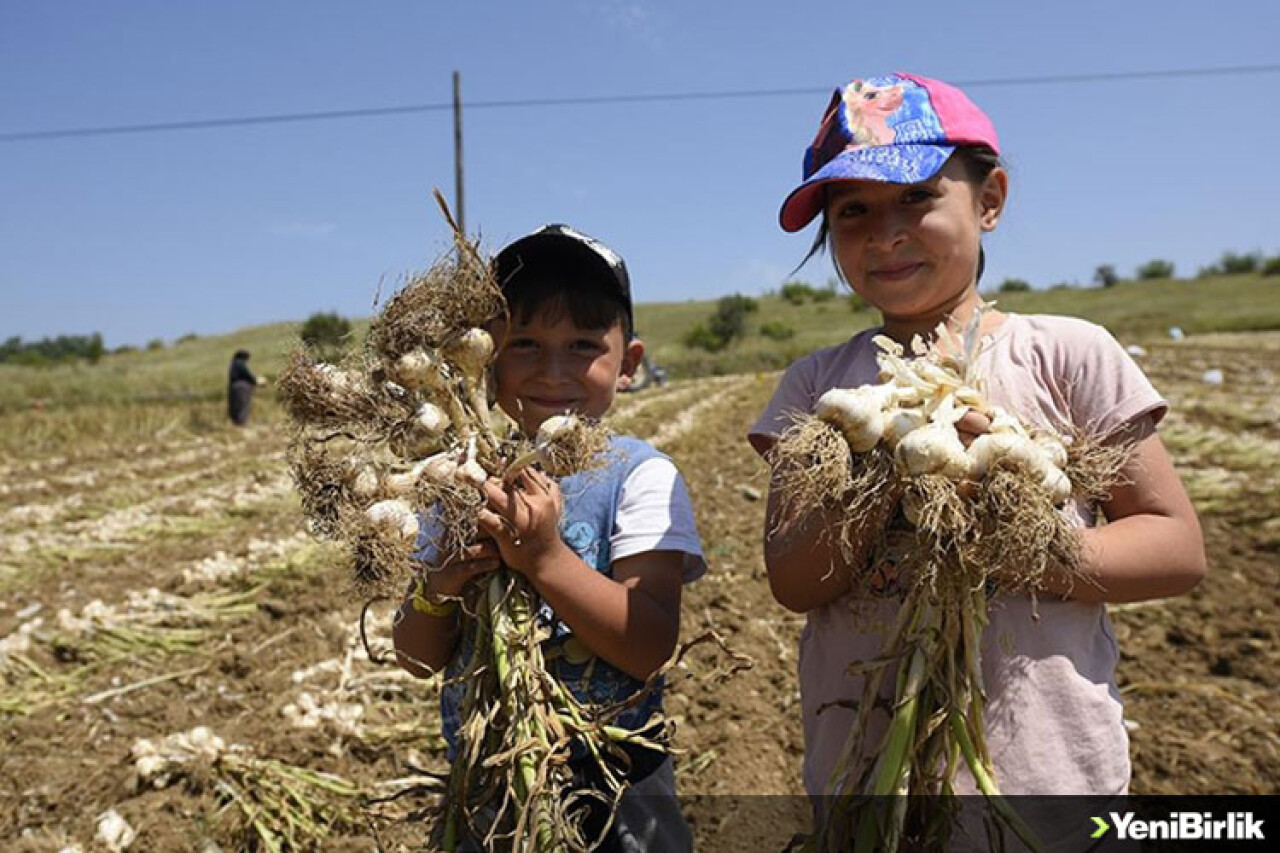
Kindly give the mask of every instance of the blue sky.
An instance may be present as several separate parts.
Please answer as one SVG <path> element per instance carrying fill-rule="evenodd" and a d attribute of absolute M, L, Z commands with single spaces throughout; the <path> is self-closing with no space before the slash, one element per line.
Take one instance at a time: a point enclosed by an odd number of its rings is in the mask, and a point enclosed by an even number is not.
<path fill-rule="evenodd" d="M 468 109 L 464 118 L 467 223 L 490 250 L 546 221 L 567 221 L 611 244 L 627 258 L 639 301 L 669 301 L 775 289 L 804 255 L 811 235 L 786 235 L 776 226 L 777 206 L 799 177 L 801 157 L 832 88 L 852 77 L 903 69 L 955 82 L 1275 63 L 1280 6 L 1272 1 L 1201 3 L 1147 0 L 1057 3 L 658 2 L 654 0 L 542 0 L 538 2 L 91 2 L 0 2 L 0 133 L 449 102 L 452 70 L 461 71 L 464 103 L 719 91 L 805 90 L 807 94 L 661 102 Z M 406 272 L 425 267 L 445 246 L 445 229 L 429 195 L 434 185 L 453 195 L 452 114 L 446 110 L 397 116 L 0 143 L 0 338 L 103 332 L 109 347 L 304 317 L 320 309 L 367 317 L 380 284 L 384 298 Z M 967 90 L 995 121 L 1012 174 L 1012 199 L 1000 231 L 988 242 L 988 282 L 1018 276 L 1039 285 L 1089 281 L 1098 263 L 1113 263 L 1123 275 L 1150 258 L 1168 258 L 1186 275 L 1231 250 L 1280 254 L 1280 175 L 1270 156 L 1280 138 L 1280 72 L 1042 85 L 973 85 Z M 823 283 L 831 270 L 825 259 L 803 268 L 798 277 Z"/>

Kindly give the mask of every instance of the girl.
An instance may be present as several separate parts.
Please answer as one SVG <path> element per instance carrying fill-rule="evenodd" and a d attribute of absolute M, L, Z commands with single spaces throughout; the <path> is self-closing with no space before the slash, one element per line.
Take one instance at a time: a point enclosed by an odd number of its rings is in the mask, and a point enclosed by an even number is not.
<path fill-rule="evenodd" d="M 1008 314 L 984 311 L 980 330 L 993 341 L 980 360 L 990 402 L 1017 414 L 1028 424 L 1066 436 L 1077 430 L 1136 443 L 1121 484 L 1101 509 L 1108 523 L 1095 528 L 1093 508 L 1067 505 L 1087 555 L 1088 584 L 1050 578 L 1037 596 L 997 594 L 982 641 L 986 735 L 996 779 L 1004 794 L 1118 794 L 1126 793 L 1130 775 L 1127 738 L 1114 673 L 1119 654 L 1104 604 L 1179 595 L 1193 588 L 1207 571 L 1197 518 L 1155 428 L 1168 406 L 1110 335 L 1097 325 L 1065 317 Z M 917 333 L 928 340 L 939 323 L 965 324 L 983 302 L 977 287 L 983 264 L 981 234 L 995 229 L 1006 200 L 1009 176 L 999 164 L 997 137 L 990 121 L 959 89 L 914 74 L 854 81 L 836 92 L 804 161 L 804 182 L 786 198 L 779 215 L 783 229 L 792 233 L 821 217 L 811 254 L 829 248 L 839 276 L 881 314 L 883 326 L 798 360 L 787 370 L 767 408 L 748 435 L 755 450 L 766 455 L 795 413 L 810 413 L 823 391 L 877 382 L 878 369 L 871 337 L 879 332 L 906 346 Z M 890 565 L 873 565 L 872 545 L 880 531 L 862 530 L 847 562 L 820 532 L 829 521 L 818 512 L 778 533 L 779 496 L 771 491 L 764 553 L 772 592 L 783 606 L 808 616 L 799 654 L 805 741 L 804 780 L 810 796 L 822 795 L 854 720 L 863 678 L 846 672 L 852 662 L 874 660 L 902 597 Z M 972 412 L 957 426 L 969 441 L 990 423 Z M 888 716 L 877 710 L 863 739 L 878 744 Z M 853 577 L 873 571 L 875 595 L 852 592 Z M 973 792 L 972 779 L 962 772 L 958 792 Z"/>

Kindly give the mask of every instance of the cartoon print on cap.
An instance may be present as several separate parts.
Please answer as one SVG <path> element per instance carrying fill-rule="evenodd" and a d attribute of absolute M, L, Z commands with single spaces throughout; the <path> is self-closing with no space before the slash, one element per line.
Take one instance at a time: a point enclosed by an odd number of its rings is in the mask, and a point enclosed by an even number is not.
<path fill-rule="evenodd" d="M 855 81 L 842 91 L 852 145 L 889 145 L 895 141 L 895 133 L 888 123 L 889 119 L 903 103 L 903 86 L 899 84 L 887 86 L 877 86 L 867 81 Z"/>

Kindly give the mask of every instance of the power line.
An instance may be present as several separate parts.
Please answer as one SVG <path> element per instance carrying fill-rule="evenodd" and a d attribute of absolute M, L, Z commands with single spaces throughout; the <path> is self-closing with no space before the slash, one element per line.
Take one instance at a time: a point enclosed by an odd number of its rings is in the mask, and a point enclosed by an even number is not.
<path fill-rule="evenodd" d="M 222 118 L 7 132 L 0 133 L 0 142 L 11 142 L 165 132 L 374 117 L 448 111 L 453 109 L 452 101 L 371 108 L 231 117 Z M 721 100 L 827 94 L 831 87 L 763 89 L 544 98 L 468 102 L 467 110 L 577 106 Z M 1221 67 L 994 78 L 954 81 L 962 88 L 1072 84 L 1178 78 L 1280 73 L 1280 64 Z"/>

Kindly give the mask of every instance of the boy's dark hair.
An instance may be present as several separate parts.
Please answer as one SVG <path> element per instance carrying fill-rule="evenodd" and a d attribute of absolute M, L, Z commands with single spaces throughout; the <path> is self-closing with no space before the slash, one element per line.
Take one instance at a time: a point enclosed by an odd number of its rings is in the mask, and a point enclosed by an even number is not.
<path fill-rule="evenodd" d="M 961 145 L 955 147 L 952 157 L 963 164 L 967 177 L 974 186 L 980 187 L 995 168 L 1004 166 L 996 151 L 985 145 Z M 817 234 L 809 250 L 796 269 L 800 268 L 817 254 L 826 249 L 830 232 L 824 204 Z M 975 282 L 980 282 L 985 266 L 985 250 L 980 244 L 978 266 Z M 841 274 L 837 264 L 837 274 Z"/>
<path fill-rule="evenodd" d="M 548 225 L 502 249 L 493 260 L 495 276 L 506 298 L 513 318 L 526 323 L 536 314 L 545 311 L 553 321 L 567 315 L 577 327 L 590 329 L 608 329 L 616 322 L 621 324 L 625 341 L 632 339 L 633 329 L 629 277 L 623 260 L 609 248 L 591 238 L 564 225 Z"/>

